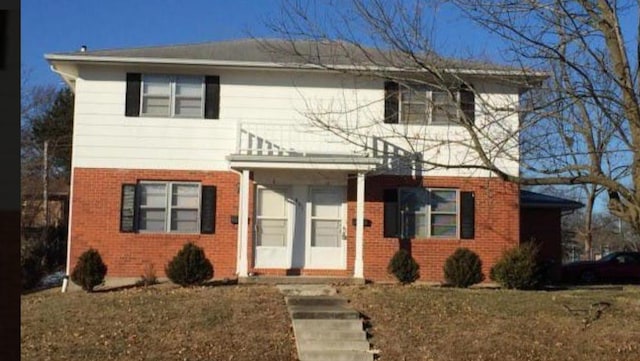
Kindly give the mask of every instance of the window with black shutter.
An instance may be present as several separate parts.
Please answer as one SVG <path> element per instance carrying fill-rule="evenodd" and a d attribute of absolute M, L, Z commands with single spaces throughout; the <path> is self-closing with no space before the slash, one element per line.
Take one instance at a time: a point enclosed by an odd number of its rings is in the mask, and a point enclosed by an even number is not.
<path fill-rule="evenodd" d="M 141 181 L 137 184 L 123 184 L 122 189 L 120 223 L 120 232 L 136 232 L 183 233 L 196 233 L 211 234 L 215 233 L 216 207 L 216 186 L 202 186 L 196 182 Z"/>

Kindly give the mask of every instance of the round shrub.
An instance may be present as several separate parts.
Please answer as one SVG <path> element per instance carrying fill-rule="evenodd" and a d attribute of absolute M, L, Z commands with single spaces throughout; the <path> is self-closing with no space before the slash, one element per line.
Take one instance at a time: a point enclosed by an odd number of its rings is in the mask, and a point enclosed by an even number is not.
<path fill-rule="evenodd" d="M 92 292 L 94 287 L 103 283 L 104 282 L 104 278 L 107 272 L 107 267 L 104 263 L 98 251 L 92 248 L 84 252 L 79 258 L 71 274 L 71 280 L 82 287 L 82 289 L 88 292 Z"/>
<path fill-rule="evenodd" d="M 403 284 L 413 283 L 420 277 L 419 272 L 419 266 L 413 257 L 409 254 L 408 250 L 400 249 L 394 255 L 391 259 L 388 266 L 388 272 L 392 274 Z"/>
<path fill-rule="evenodd" d="M 491 268 L 490 273 L 491 279 L 497 282 L 503 287 L 510 289 L 517 289 L 524 290 L 535 289 L 541 286 L 542 280 L 539 264 L 537 260 L 538 248 L 534 243 L 524 243 L 519 246 L 505 251 L 499 261 Z"/>
<path fill-rule="evenodd" d="M 484 275 L 482 272 L 482 262 L 476 253 L 466 248 L 458 248 L 454 253 L 447 258 L 443 267 L 445 279 L 448 284 L 461 288 L 466 288 L 474 284 L 482 282 L 484 279 Z"/>
<path fill-rule="evenodd" d="M 170 261 L 165 270 L 167 275 L 171 281 L 182 286 L 200 285 L 213 277 L 213 267 L 211 263 L 205 256 L 203 249 L 190 242 L 182 248 L 174 258 Z"/>

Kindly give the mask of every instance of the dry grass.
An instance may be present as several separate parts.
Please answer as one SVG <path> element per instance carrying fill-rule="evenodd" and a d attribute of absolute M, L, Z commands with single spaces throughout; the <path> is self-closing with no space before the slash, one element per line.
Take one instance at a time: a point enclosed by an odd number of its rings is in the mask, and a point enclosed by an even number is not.
<path fill-rule="evenodd" d="M 534 292 L 495 290 L 467 290 L 432 288 L 423 286 L 371 285 L 342 287 L 339 292 L 351 299 L 352 305 L 370 318 L 372 347 L 380 350 L 380 360 L 404 361 L 415 360 L 606 360 L 640 360 L 640 288 L 626 288 L 622 290 L 582 290 L 576 291 Z"/>
<path fill-rule="evenodd" d="M 185 289 L 166 284 L 151 287 L 90 294 L 79 292 L 61 294 L 58 288 L 22 296 L 21 331 L 22 360 L 251 360 L 294 360 L 296 355 L 291 326 L 282 295 L 274 287 L 262 286 L 226 286 Z"/>

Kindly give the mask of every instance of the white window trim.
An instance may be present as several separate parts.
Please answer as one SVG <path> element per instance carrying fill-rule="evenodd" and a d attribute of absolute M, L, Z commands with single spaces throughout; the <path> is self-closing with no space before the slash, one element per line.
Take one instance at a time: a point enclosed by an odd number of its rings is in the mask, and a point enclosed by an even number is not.
<path fill-rule="evenodd" d="M 413 235 L 414 239 L 460 239 L 460 216 L 461 218 L 460 190 L 453 188 L 447 188 L 409 187 L 400 187 L 397 192 L 401 192 L 404 190 L 408 190 L 417 188 L 421 188 L 425 190 L 428 197 L 427 201 L 426 212 L 419 212 L 419 214 L 426 214 L 426 228 L 425 236 L 418 236 L 417 234 Z M 452 236 L 446 235 L 442 236 L 432 235 L 432 230 L 431 217 L 432 213 L 431 204 L 431 191 L 452 191 L 456 193 L 456 234 Z M 401 225 L 404 221 L 400 218 L 404 217 L 402 213 L 399 214 Z M 446 213 L 438 212 L 434 214 L 454 214 L 452 213 Z M 397 195 L 399 202 L 402 198 L 400 194 Z M 402 212 L 400 203 L 399 211 Z M 404 230 L 400 231 L 404 233 Z"/>
<path fill-rule="evenodd" d="M 165 218 L 164 231 L 160 232 L 160 231 L 140 229 L 139 224 L 137 228 L 140 233 L 160 233 L 183 234 L 199 234 L 200 230 L 202 206 L 202 185 L 198 182 L 174 181 L 138 181 L 138 186 L 146 184 L 161 184 L 165 185 Z M 171 230 L 171 217 L 172 205 L 171 205 L 173 186 L 176 185 L 197 185 L 198 189 L 197 213 L 196 222 L 196 230 L 193 232 L 184 232 Z M 175 209 L 191 209 L 193 208 L 172 207 Z M 139 205 L 138 208 L 143 209 L 143 205 Z M 156 208 L 154 207 L 144 207 L 147 208 Z"/>
<path fill-rule="evenodd" d="M 143 113 L 144 97 L 145 99 L 144 89 L 145 77 L 152 76 L 162 76 L 169 77 L 170 94 L 169 95 L 169 114 L 165 117 L 173 118 L 196 119 L 200 119 L 204 118 L 205 98 L 205 76 L 185 74 L 175 75 L 171 75 L 155 73 L 147 73 L 142 75 L 140 90 L 140 117 L 149 117 L 154 118 L 163 117 L 165 116 L 151 115 Z M 194 97 L 178 96 L 176 94 L 176 79 L 181 76 L 188 77 L 196 77 L 200 78 L 201 87 L 200 98 L 200 114 L 197 116 L 191 116 L 175 115 L 175 109 L 176 99 L 180 97 L 187 98 L 192 98 Z"/>
<path fill-rule="evenodd" d="M 399 123 L 407 125 L 454 125 L 457 123 L 453 121 L 442 121 L 434 122 L 432 117 L 434 105 L 433 98 L 433 92 L 442 92 L 440 91 L 435 91 L 428 88 L 421 91 L 426 94 L 425 115 L 424 123 L 411 123 L 404 121 L 403 116 L 403 90 L 415 91 L 412 88 L 404 85 L 400 85 L 398 110 Z M 460 119 L 462 115 L 460 91 L 456 89 L 455 93 L 456 99 L 456 115 L 457 119 Z M 416 89 L 417 92 L 419 89 Z M 442 91 L 443 93 L 447 92 Z"/>

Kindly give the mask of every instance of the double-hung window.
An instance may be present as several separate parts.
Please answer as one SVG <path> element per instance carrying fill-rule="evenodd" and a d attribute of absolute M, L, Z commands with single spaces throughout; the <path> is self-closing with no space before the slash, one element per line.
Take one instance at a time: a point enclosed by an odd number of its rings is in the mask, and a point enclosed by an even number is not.
<path fill-rule="evenodd" d="M 400 227 L 402 237 L 409 238 L 457 238 L 459 234 L 459 192 L 454 189 L 399 188 L 399 195 Z"/>
<path fill-rule="evenodd" d="M 162 232 L 195 233 L 200 232 L 200 221 L 201 187 L 199 183 L 179 182 L 139 182 L 139 231 Z"/>
<path fill-rule="evenodd" d="M 202 118 L 204 113 L 204 92 L 205 88 L 202 76 L 188 76 L 184 75 L 176 76 L 149 74 L 144 74 L 142 78 L 141 101 L 140 113 L 142 116 Z"/>
<path fill-rule="evenodd" d="M 465 114 L 469 121 L 473 121 L 474 101 L 472 92 L 467 90 L 454 91 L 452 94 L 445 90 L 432 88 L 425 86 L 400 86 L 399 112 L 401 123 L 422 125 L 427 124 L 446 124 L 459 122 Z"/>

